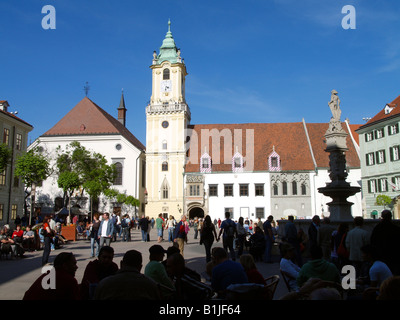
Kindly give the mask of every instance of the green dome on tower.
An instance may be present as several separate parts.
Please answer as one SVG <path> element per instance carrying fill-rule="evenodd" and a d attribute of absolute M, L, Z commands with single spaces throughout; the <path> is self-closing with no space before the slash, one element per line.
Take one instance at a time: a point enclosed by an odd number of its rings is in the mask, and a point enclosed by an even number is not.
<path fill-rule="evenodd" d="M 165 38 L 162 43 L 162 45 L 160 48 L 160 52 L 156 58 L 157 59 L 154 59 L 157 64 L 161 64 L 164 61 L 169 61 L 170 63 L 174 63 L 181 62 L 181 58 L 180 57 L 174 40 L 172 35 L 171 28 L 171 22 L 169 19 L 168 24 L 168 31 L 166 34 Z"/>

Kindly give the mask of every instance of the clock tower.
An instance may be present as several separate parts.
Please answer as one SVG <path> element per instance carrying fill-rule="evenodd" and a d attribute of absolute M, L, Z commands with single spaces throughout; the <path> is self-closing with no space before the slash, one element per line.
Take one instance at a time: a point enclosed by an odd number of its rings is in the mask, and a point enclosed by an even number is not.
<path fill-rule="evenodd" d="M 150 67 L 152 71 L 152 92 L 149 104 L 146 108 L 146 185 L 147 193 L 146 216 L 155 217 L 160 213 L 167 217 L 172 214 L 177 220 L 183 212 L 183 203 L 184 199 L 183 182 L 184 167 L 186 158 L 186 129 L 190 122 L 190 110 L 185 99 L 185 78 L 187 74 L 186 68 L 179 49 L 177 48 L 171 32 L 171 22 L 168 21 L 168 30 L 158 53 L 154 50 L 152 63 Z"/>

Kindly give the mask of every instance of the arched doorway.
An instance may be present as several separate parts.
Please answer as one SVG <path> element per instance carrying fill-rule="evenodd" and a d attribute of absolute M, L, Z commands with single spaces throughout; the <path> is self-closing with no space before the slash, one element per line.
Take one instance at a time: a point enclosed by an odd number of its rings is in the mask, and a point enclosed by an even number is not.
<path fill-rule="evenodd" d="M 204 218 L 204 210 L 202 208 L 198 207 L 194 207 L 189 210 L 189 219 L 192 219 L 196 217 L 200 218 Z"/>

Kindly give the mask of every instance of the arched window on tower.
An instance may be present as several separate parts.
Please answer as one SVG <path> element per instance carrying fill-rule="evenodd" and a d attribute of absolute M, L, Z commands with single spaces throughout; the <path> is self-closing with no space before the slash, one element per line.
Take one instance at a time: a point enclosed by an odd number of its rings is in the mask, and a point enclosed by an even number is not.
<path fill-rule="evenodd" d="M 302 195 L 306 195 L 307 194 L 306 191 L 307 193 L 306 188 L 306 184 L 304 183 L 302 183 L 301 188 L 301 193 Z"/>
<path fill-rule="evenodd" d="M 168 171 L 168 162 L 164 161 L 162 164 L 162 171 Z"/>
<path fill-rule="evenodd" d="M 273 188 L 273 195 L 278 195 L 278 187 L 277 183 L 274 183 Z"/>
<path fill-rule="evenodd" d="M 169 80 L 170 78 L 170 71 L 167 67 L 167 69 L 164 69 L 163 72 L 163 80 Z"/>
<path fill-rule="evenodd" d="M 121 163 L 119 162 L 117 162 L 113 165 L 115 165 L 116 171 L 117 174 L 113 184 L 116 185 L 122 185 L 123 168 Z"/>
<path fill-rule="evenodd" d="M 163 199 L 168 199 L 169 197 L 169 187 L 168 183 L 166 179 L 164 179 L 161 189 L 162 200 Z"/>
<path fill-rule="evenodd" d="M 297 195 L 297 183 L 296 181 L 292 181 L 292 195 Z"/>
<path fill-rule="evenodd" d="M 288 182 L 284 181 L 282 183 L 282 193 L 283 195 L 287 195 L 287 183 Z"/>

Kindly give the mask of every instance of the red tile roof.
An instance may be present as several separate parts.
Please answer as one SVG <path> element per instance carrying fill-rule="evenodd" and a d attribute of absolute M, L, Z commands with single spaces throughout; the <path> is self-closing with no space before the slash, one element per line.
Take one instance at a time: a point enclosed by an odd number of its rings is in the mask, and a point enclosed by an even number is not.
<path fill-rule="evenodd" d="M 145 146 L 124 126 L 120 122 L 105 111 L 88 98 L 86 96 L 55 125 L 41 136 L 59 136 L 82 135 L 95 135 L 114 134 L 123 136 L 140 150 L 145 150 Z"/>
<path fill-rule="evenodd" d="M 315 165 L 320 168 L 329 168 L 329 154 L 324 151 L 326 147 L 324 136 L 328 128 L 328 123 L 318 123 L 306 124 L 307 130 L 315 159 L 316 165 L 314 163 L 303 122 L 295 123 L 259 123 L 237 124 L 218 124 L 192 125 L 188 128 L 191 129 L 196 133 L 190 138 L 189 160 L 186 165 L 185 172 L 199 172 L 200 164 L 200 159 L 206 150 L 212 159 L 212 172 L 227 171 L 232 171 L 232 166 L 229 158 L 232 158 L 236 151 L 236 147 L 234 143 L 230 146 L 229 141 L 235 141 L 235 129 L 237 137 L 237 143 L 243 146 L 242 151 L 238 149 L 242 156 L 246 157 L 246 152 L 251 152 L 250 145 L 254 145 L 254 166 L 253 171 L 268 171 L 268 157 L 273 151 L 273 147 L 279 155 L 281 160 L 281 171 L 287 171 L 314 170 Z M 221 137 L 219 149 L 216 141 L 213 142 L 211 137 L 207 140 L 203 141 L 202 134 L 210 131 L 216 128 L 222 137 L 224 132 L 227 134 L 227 151 L 230 157 L 224 162 L 224 154 L 225 142 Z M 347 137 L 347 146 L 349 150 L 346 154 L 347 164 L 351 167 L 360 167 L 360 162 L 356 151 L 351 140 L 350 136 Z M 248 141 L 249 145 L 246 149 L 246 132 L 254 132 L 254 144 L 250 141 Z M 216 159 L 218 151 L 220 154 L 220 160 Z M 343 127 L 347 133 L 347 128 L 344 122 Z M 358 136 L 354 138 L 358 142 Z M 241 131 L 241 140 L 239 134 Z M 351 128 L 357 127 L 352 125 Z"/>
<path fill-rule="evenodd" d="M 390 112 L 391 113 L 385 114 L 385 110 L 386 106 L 378 113 L 373 117 L 364 125 L 359 128 L 362 128 L 367 127 L 381 121 L 383 121 L 389 118 L 395 117 L 400 115 L 400 96 L 398 96 L 398 97 L 391 102 L 392 103 L 387 103 L 388 106 L 394 109 Z"/>

